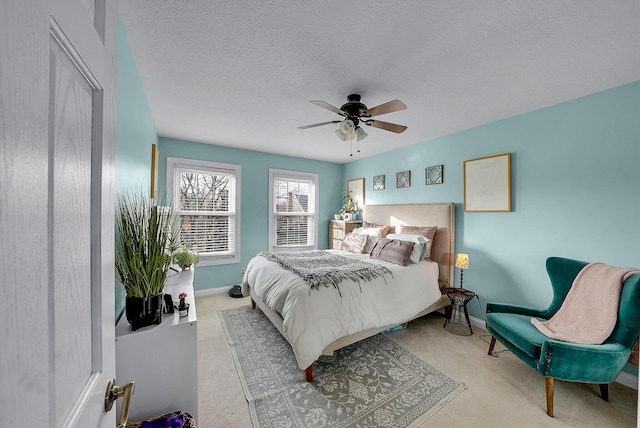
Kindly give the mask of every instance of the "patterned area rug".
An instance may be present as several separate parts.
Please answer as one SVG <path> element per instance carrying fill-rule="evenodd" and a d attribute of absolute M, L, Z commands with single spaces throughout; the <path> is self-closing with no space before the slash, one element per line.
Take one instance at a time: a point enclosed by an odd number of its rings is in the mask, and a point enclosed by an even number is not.
<path fill-rule="evenodd" d="M 464 385 L 450 378 L 418 358 L 381 333 L 335 352 L 333 356 L 323 357 L 314 364 L 314 383 L 305 382 L 304 372 L 299 369 L 290 346 L 260 309 L 242 307 L 220 311 L 219 315 L 230 346 L 249 406 L 254 428 L 277 427 L 340 427 L 416 427 L 464 390 Z"/>

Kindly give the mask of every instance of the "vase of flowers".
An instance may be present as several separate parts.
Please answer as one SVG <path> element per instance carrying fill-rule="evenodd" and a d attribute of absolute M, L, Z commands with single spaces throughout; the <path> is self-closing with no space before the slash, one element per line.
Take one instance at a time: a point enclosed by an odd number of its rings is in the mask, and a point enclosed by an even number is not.
<path fill-rule="evenodd" d="M 188 294 L 183 292 L 179 294 L 179 303 L 177 308 L 179 313 L 179 317 L 184 317 L 188 316 L 189 306 L 190 306 L 185 300 Z"/>

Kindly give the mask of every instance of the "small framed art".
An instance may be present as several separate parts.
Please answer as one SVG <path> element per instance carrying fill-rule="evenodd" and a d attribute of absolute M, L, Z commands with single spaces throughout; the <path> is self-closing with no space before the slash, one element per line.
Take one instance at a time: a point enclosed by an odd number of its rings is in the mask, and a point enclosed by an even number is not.
<path fill-rule="evenodd" d="M 384 190 L 385 188 L 385 175 L 377 175 L 373 177 L 373 190 Z"/>
<path fill-rule="evenodd" d="M 406 170 L 408 171 L 404 171 L 398 172 L 396 174 L 396 186 L 397 188 L 401 188 L 410 187 L 411 185 L 411 177 L 410 170 Z"/>
<path fill-rule="evenodd" d="M 443 182 L 443 165 L 439 165 L 435 166 L 425 167 L 425 185 L 442 184 Z"/>

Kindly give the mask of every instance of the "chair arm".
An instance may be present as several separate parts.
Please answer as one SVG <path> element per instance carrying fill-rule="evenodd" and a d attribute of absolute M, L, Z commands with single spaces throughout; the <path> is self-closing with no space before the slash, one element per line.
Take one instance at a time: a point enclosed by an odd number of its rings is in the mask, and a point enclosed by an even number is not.
<path fill-rule="evenodd" d="M 563 380 L 584 383 L 596 383 L 603 384 L 613 382 L 617 377 L 629 358 L 631 350 L 620 343 L 607 343 L 599 345 L 591 345 L 577 344 L 551 340 L 543 342 L 540 358 L 536 364 L 536 370 L 545 376 Z"/>
<path fill-rule="evenodd" d="M 495 303 L 487 303 L 486 308 L 486 313 L 496 312 L 501 313 L 511 313 L 521 315 L 543 318 L 547 319 L 546 311 L 532 308 L 514 305 Z"/>

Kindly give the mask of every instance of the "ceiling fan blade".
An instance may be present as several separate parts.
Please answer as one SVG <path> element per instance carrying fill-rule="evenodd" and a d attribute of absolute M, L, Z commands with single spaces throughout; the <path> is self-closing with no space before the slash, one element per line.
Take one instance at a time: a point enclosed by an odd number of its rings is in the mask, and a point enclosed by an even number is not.
<path fill-rule="evenodd" d="M 370 126 L 371 126 L 389 131 L 397 133 L 401 133 L 407 129 L 407 126 L 376 120 L 367 120 L 365 123 Z"/>
<path fill-rule="evenodd" d="M 334 112 L 343 116 L 346 116 L 346 113 L 338 108 L 326 102 L 318 100 L 310 100 L 311 103 Z"/>
<path fill-rule="evenodd" d="M 339 123 L 342 121 L 338 120 L 333 120 L 335 121 L 330 121 L 319 123 L 312 124 L 298 127 L 298 129 L 306 129 L 315 127 L 320 126 L 331 124 Z"/>
<path fill-rule="evenodd" d="M 376 106 L 369 109 L 365 112 L 365 116 L 370 117 L 384 114 L 402 110 L 406 109 L 408 107 L 404 103 L 396 99 Z"/>

